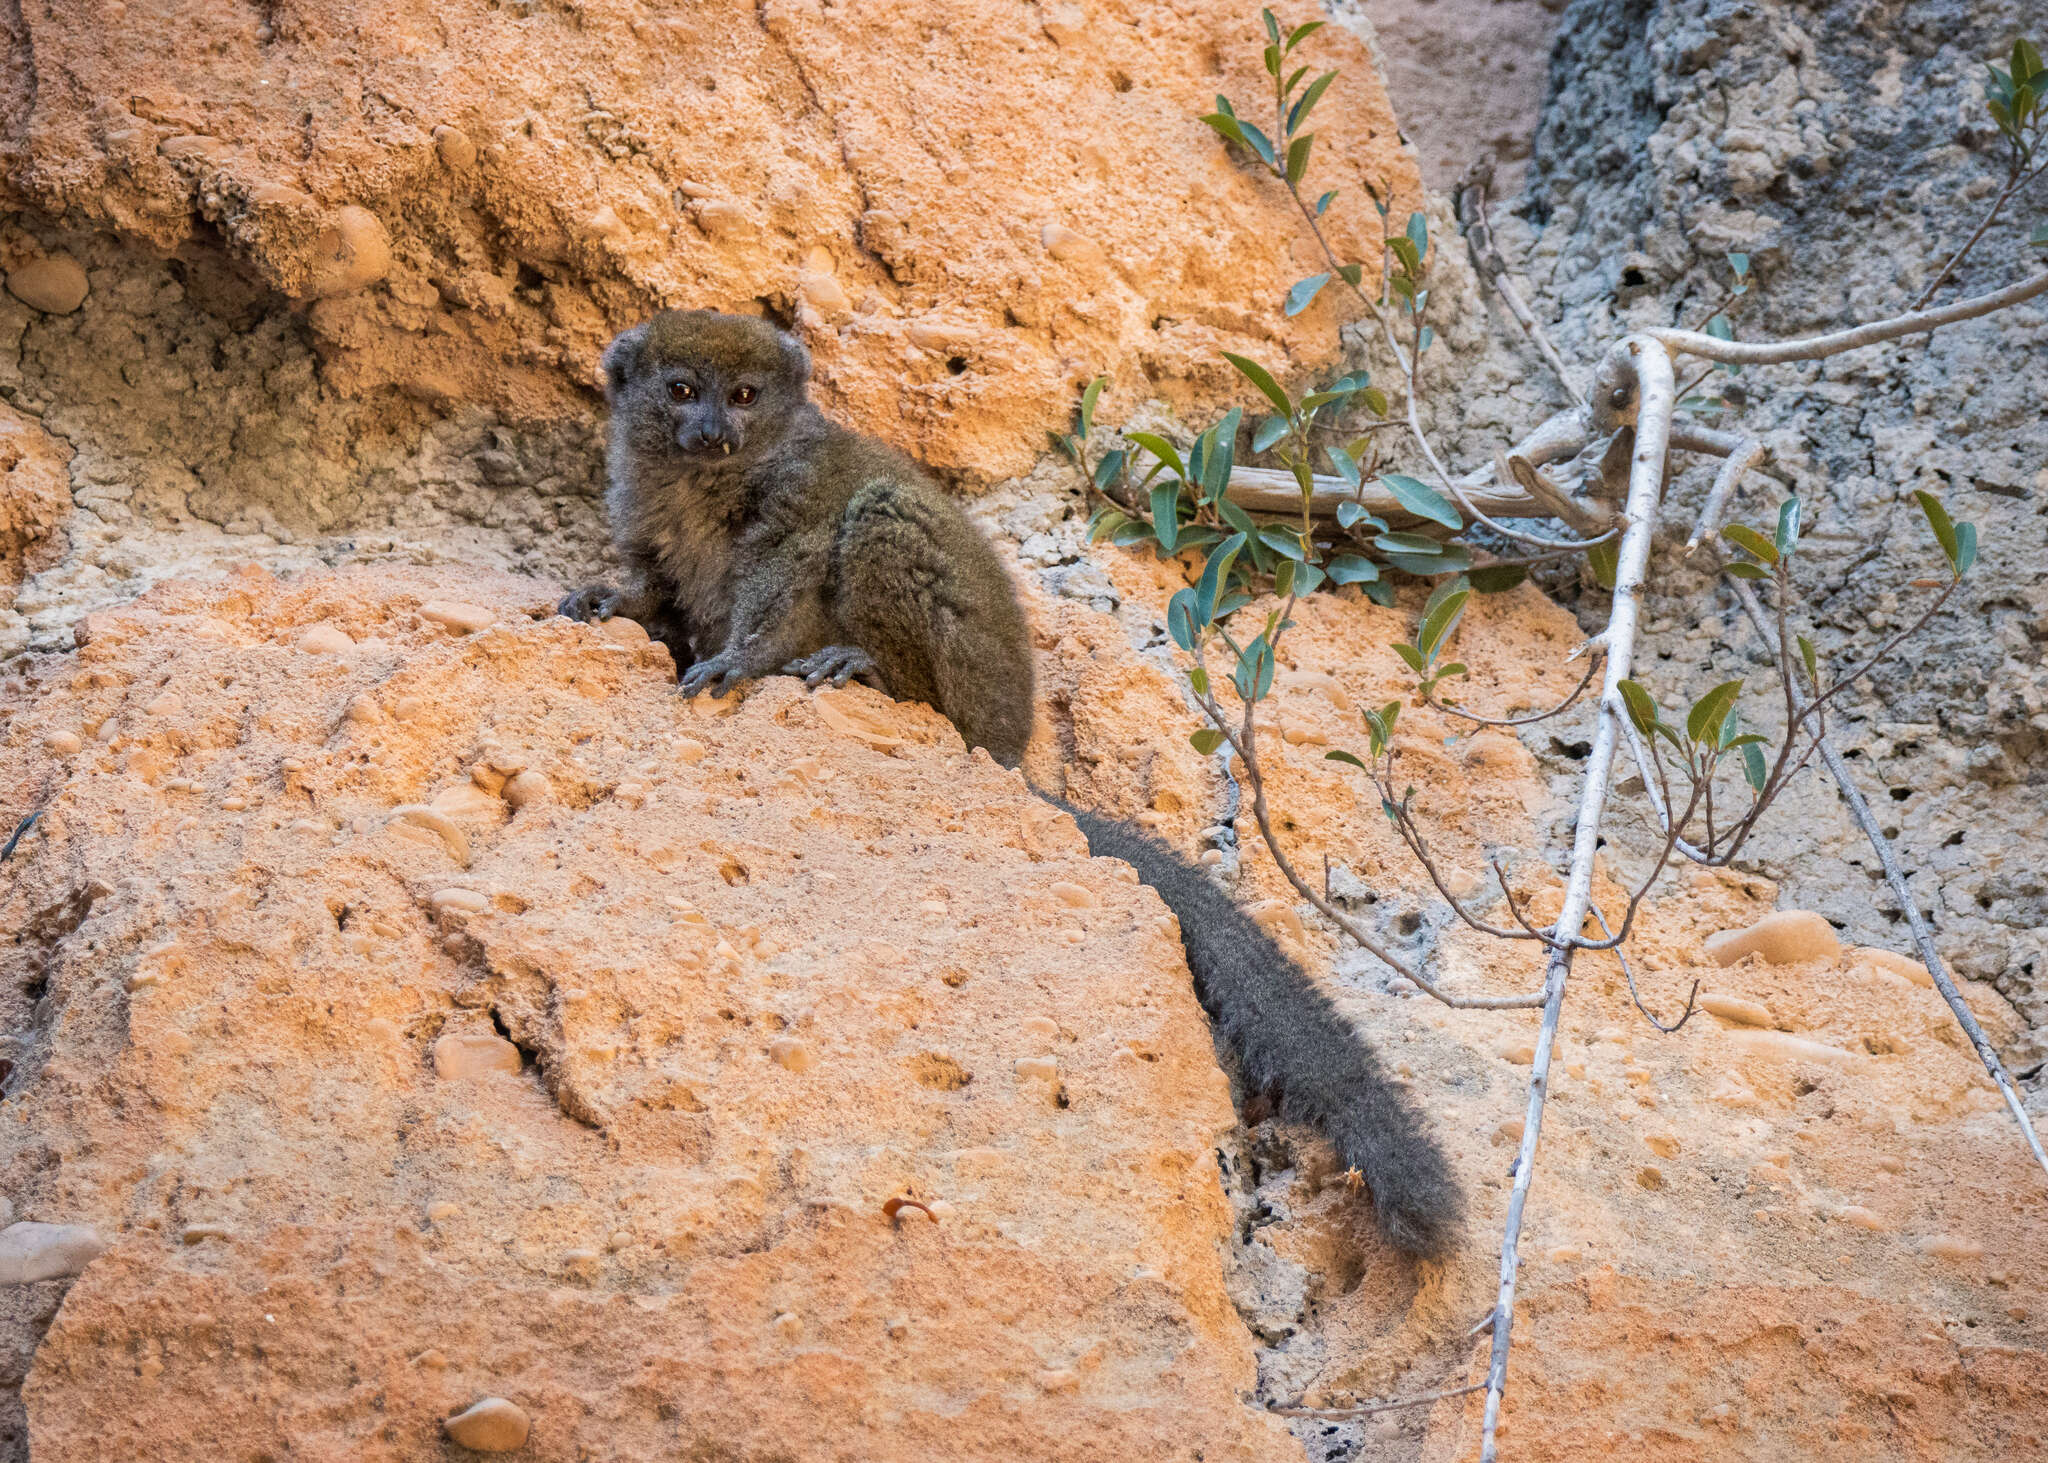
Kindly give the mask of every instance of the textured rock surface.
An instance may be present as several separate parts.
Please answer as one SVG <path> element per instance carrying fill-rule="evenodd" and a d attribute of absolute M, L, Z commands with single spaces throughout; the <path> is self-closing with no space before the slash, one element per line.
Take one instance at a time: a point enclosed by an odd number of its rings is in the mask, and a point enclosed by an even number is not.
<path fill-rule="evenodd" d="M 1199 1449 L 1211 1458 L 1284 1459 L 1294 1445 L 1238 1401 L 1255 1380 L 1250 1339 L 1226 1297 L 1218 1248 L 1231 1225 L 1213 1149 L 1233 1117 L 1164 907 L 936 718 L 855 690 L 815 701 L 784 679 L 732 707 L 678 701 L 665 651 L 628 635 L 530 618 L 552 599 L 531 581 L 438 573 L 321 575 L 283 586 L 258 571 L 197 590 L 173 585 L 92 624 L 90 644 L 8 692 L 4 785 L 33 788 L 44 815 L 10 868 L 5 1022 L 15 1051 L 0 1181 L 28 1218 L 101 1224 L 113 1247 L 72 1288 L 26 1389 L 36 1460 L 277 1455 L 438 1458 L 443 1420 L 492 1395 L 529 1414 L 532 1456 L 836 1455 L 854 1437 L 884 1456 L 1101 1457 Z M 418 613 L 425 599 L 455 594 L 492 610 L 493 626 L 459 638 Z M 512 1055 L 451 1074 L 438 1060 L 455 1037 Z M 296 648 L 310 623 L 347 629 L 358 649 L 340 656 Z M 497 792 L 530 771 L 554 790 L 512 814 Z M 88 750 L 54 758 L 43 744 L 60 725 L 86 733 Z M 1077 909 L 1047 891 L 1068 880 L 1100 900 Z"/>
<path fill-rule="evenodd" d="M 35 1457 L 438 1456 L 445 1421 L 494 1396 L 528 1415 L 532 1456 L 841 1455 L 849 1437 L 869 1456 L 1293 1458 L 1299 1448 L 1243 1399 L 1338 1399 L 1463 1382 L 1483 1361 L 1465 1332 L 1485 1304 L 1534 1017 L 1446 1011 L 1407 994 L 1293 903 L 1261 849 L 1211 829 L 1220 866 L 1412 1081 L 1474 1198 L 1469 1252 L 1419 1269 L 1384 1247 L 1320 1145 L 1269 1121 L 1237 1130 L 1168 917 L 1120 865 L 1087 860 L 1076 832 L 924 710 L 771 680 L 736 706 L 679 702 L 664 653 L 622 624 L 603 631 L 544 618 L 549 585 L 453 570 L 354 570 L 170 584 L 86 623 L 82 650 L 22 662 L 0 692 L 0 815 L 41 807 L 4 895 L 8 1077 L 0 1182 L 23 1220 L 91 1225 L 111 1246 L 74 1282 L 7 1289 L 2 1329 L 24 1361 Z M 1811 1454 L 1845 1437 L 1902 1456 L 1938 1436 L 1947 1458 L 2023 1452 L 2048 1408 L 2048 1356 L 2022 1275 L 2044 1238 L 2022 1198 L 2034 1178 L 1936 995 L 1866 956 L 1718 967 L 1704 941 L 1769 909 L 1769 884 L 1699 874 L 1652 901 L 1635 957 L 1647 998 L 1670 1011 L 1694 977 L 1768 1021 L 1701 1015 L 1671 1039 L 1648 1032 L 1607 956 L 1587 959 L 1567 1022 L 1532 1230 L 1509 1436 L 1531 1458 L 1652 1434 L 1643 1457 Z M 1462 988 L 1515 990 L 1532 971 L 1461 929 L 1399 859 L 1373 800 L 1321 752 L 1355 741 L 1356 706 L 1390 694 L 1399 611 L 1323 597 L 1303 608 L 1268 738 L 1285 838 L 1365 920 Z M 1047 691 L 1033 775 L 1139 818 L 1194 855 L 1219 805 L 1212 765 L 1192 754 L 1157 626 L 1175 568 L 1099 548 L 1090 562 L 1119 608 L 1034 596 Z M 1403 750 L 1443 855 L 1469 875 L 1491 849 L 1539 917 L 1561 886 L 1535 843 L 1553 802 L 1531 751 L 1499 732 L 1467 737 L 1425 711 L 1404 718 Z M 1521 706 L 1550 695 L 1572 621 L 1530 591 L 1479 605 L 1460 633 L 1476 697 Z M 1462 1399 L 1374 1426 L 1303 1424 L 1316 1456 L 1467 1456 L 1477 1413 Z M 420 610 L 459 599 L 492 623 L 460 635 Z M 318 625 L 348 635 L 352 651 L 302 649 Z M 2009 1035 L 2011 1013 L 1983 992 L 1984 1019 Z"/>

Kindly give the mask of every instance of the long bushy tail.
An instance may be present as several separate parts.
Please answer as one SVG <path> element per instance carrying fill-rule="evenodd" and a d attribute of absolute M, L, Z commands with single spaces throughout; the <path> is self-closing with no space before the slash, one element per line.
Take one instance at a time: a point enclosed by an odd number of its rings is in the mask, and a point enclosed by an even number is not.
<path fill-rule="evenodd" d="M 1463 1198 L 1446 1159 L 1419 1116 L 1364 1042 L 1307 973 L 1197 868 L 1129 825 L 1054 800 L 1075 818 L 1095 854 L 1128 862 L 1177 916 L 1198 995 L 1241 1064 L 1248 1092 L 1277 1092 L 1282 1116 L 1311 1126 L 1333 1143 L 1342 1162 L 1364 1173 L 1382 1229 L 1395 1244 L 1416 1255 L 1437 1257 L 1449 1251 L 1459 1230 Z"/>

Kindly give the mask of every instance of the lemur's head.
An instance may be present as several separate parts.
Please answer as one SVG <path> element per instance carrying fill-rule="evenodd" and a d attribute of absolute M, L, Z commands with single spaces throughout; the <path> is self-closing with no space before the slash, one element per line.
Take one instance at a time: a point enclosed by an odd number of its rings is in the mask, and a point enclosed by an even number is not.
<path fill-rule="evenodd" d="M 805 399 L 811 359 L 797 340 L 763 319 L 699 310 L 666 311 L 616 337 L 603 356 L 607 397 L 616 421 L 624 423 L 635 451 L 691 465 L 738 463 L 759 456 L 778 436 Z"/>

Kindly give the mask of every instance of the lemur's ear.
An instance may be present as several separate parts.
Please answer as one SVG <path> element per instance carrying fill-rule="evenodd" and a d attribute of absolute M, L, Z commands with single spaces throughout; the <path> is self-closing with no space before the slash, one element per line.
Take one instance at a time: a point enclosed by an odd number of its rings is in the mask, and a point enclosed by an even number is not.
<path fill-rule="evenodd" d="M 808 382 L 813 365 L 809 351 L 794 335 L 786 331 L 778 331 L 777 335 L 784 359 L 785 367 L 793 381 L 801 385 Z"/>
<path fill-rule="evenodd" d="M 619 334 L 606 349 L 601 360 L 606 383 L 607 400 L 615 399 L 640 364 L 648 327 L 643 323 Z"/>

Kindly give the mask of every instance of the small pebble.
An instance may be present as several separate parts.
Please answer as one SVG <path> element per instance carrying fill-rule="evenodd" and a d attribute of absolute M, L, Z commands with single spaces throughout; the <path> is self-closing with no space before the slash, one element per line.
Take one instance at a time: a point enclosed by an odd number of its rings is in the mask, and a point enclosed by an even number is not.
<path fill-rule="evenodd" d="M 503 801 L 515 810 L 543 801 L 548 797 L 551 791 L 551 785 L 546 775 L 531 769 L 518 772 L 506 782 L 502 791 Z"/>
<path fill-rule="evenodd" d="M 77 1275 L 108 1246 L 93 1229 L 87 1226 L 22 1222 L 0 1229 L 0 1284 L 22 1284 Z"/>
<path fill-rule="evenodd" d="M 1577 1245 L 1562 1245 L 1550 1249 L 1547 1253 L 1548 1260 L 1553 1263 L 1570 1263 L 1580 1260 L 1583 1256 L 1583 1250 Z"/>
<path fill-rule="evenodd" d="M 435 126 L 432 133 L 440 163 L 452 170 L 466 169 L 475 162 L 477 154 L 476 144 L 465 131 L 452 125 L 443 124 Z"/>
<path fill-rule="evenodd" d="M 226 1226 L 218 1224 L 197 1224 L 184 1227 L 181 1233 L 181 1242 L 188 1246 L 198 1244 L 209 1239 L 226 1240 L 231 1234 Z"/>
<path fill-rule="evenodd" d="M 482 629 L 493 623 L 496 617 L 493 611 L 477 605 L 455 601 L 430 601 L 420 607 L 419 612 L 422 618 L 441 625 L 456 634 L 468 634 Z"/>
<path fill-rule="evenodd" d="M 401 805 L 394 810 L 394 820 L 425 829 L 437 834 L 453 859 L 460 865 L 467 866 L 470 857 L 467 835 L 446 815 L 426 805 Z"/>
<path fill-rule="evenodd" d="M 1016 1076 L 1021 1081 L 1041 1080 L 1058 1082 L 1059 1070 L 1057 1059 L 1049 1057 L 1020 1058 L 1015 1065 Z"/>
<path fill-rule="evenodd" d="M 306 293 L 314 297 L 326 297 L 355 292 L 383 278 L 391 264 L 390 243 L 383 225 L 374 213 L 358 205 L 346 205 L 337 210 L 329 227 L 315 240 Z"/>
<path fill-rule="evenodd" d="M 451 786 L 435 796 L 429 806 L 436 812 L 451 818 L 476 815 L 493 816 L 503 810 L 500 801 L 471 781 Z"/>
<path fill-rule="evenodd" d="M 429 899 L 436 913 L 476 914 L 488 910 L 490 906 L 489 898 L 481 892 L 464 888 L 446 888 L 435 892 Z"/>
<path fill-rule="evenodd" d="M 1926 1238 L 1921 1246 L 1925 1253 L 1942 1259 L 1965 1260 L 1981 1258 L 1985 1250 L 1981 1242 L 1951 1235 L 1938 1234 Z"/>
<path fill-rule="evenodd" d="M 886 1323 L 886 1333 L 892 1340 L 903 1340 L 909 1335 L 909 1325 L 906 1319 L 900 1318 L 894 1318 Z"/>
<path fill-rule="evenodd" d="M 1775 1023 L 1771 1011 L 1760 1003 L 1737 997 L 1716 993 L 1707 993 L 1698 999 L 1700 1008 L 1733 1025 L 1770 1029 Z"/>
<path fill-rule="evenodd" d="M 373 698 L 364 694 L 360 694 L 351 699 L 344 714 L 348 721 L 358 724 L 373 724 L 383 720 L 383 713 Z"/>
<path fill-rule="evenodd" d="M 481 1078 L 500 1073 L 516 1075 L 521 1071 L 521 1053 L 514 1044 L 498 1036 L 479 1033 L 453 1033 L 441 1037 L 433 1044 L 432 1055 L 437 1077 L 448 1080 Z"/>
<path fill-rule="evenodd" d="M 486 1397 L 463 1412 L 446 1420 L 443 1425 L 444 1432 L 453 1441 L 464 1447 L 483 1452 L 509 1452 L 524 1447 L 529 1435 L 530 1422 L 525 1412 L 515 1404 L 498 1397 Z"/>
<path fill-rule="evenodd" d="M 1061 902 L 1069 906 L 1086 908 L 1099 906 L 1100 900 L 1093 891 L 1079 884 L 1061 880 L 1051 885 L 1050 892 Z"/>
<path fill-rule="evenodd" d="M 67 756 L 79 752 L 82 747 L 82 740 L 75 731 L 61 729 L 48 733 L 44 740 L 44 748 L 54 755 Z"/>
<path fill-rule="evenodd" d="M 344 632 L 330 624 L 318 623 L 305 630 L 295 642 L 298 649 L 311 654 L 342 654 L 356 649 L 356 642 Z"/>
<path fill-rule="evenodd" d="M 398 720 L 412 720 L 424 713 L 428 705 L 422 697 L 407 695 L 397 699 L 392 708 L 392 713 Z"/>
<path fill-rule="evenodd" d="M 430 1221 L 438 1224 L 457 1217 L 461 1214 L 461 1206 L 451 1201 L 442 1200 L 431 1203 L 426 1210 L 426 1216 Z"/>
<path fill-rule="evenodd" d="M 1890 1227 L 1875 1213 L 1866 1207 L 1853 1205 L 1845 1207 L 1836 1213 L 1835 1217 L 1838 1221 L 1867 1230 L 1881 1232 Z"/>
<path fill-rule="evenodd" d="M 801 1338 L 804 1329 L 802 1319 L 792 1312 L 784 1312 L 777 1315 L 771 1323 L 771 1328 L 779 1339 L 787 1343 L 793 1343 Z"/>
<path fill-rule="evenodd" d="M 1653 1133 L 1645 1136 L 1644 1143 L 1660 1156 L 1669 1159 L 1676 1158 L 1682 1150 L 1681 1140 L 1674 1134 L 1668 1133 Z"/>
<path fill-rule="evenodd" d="M 73 257 L 65 253 L 53 253 L 10 270 L 6 277 L 6 290 L 24 304 L 47 314 L 66 315 L 77 310 L 87 297 L 89 285 L 85 270 Z"/>
<path fill-rule="evenodd" d="M 562 1258 L 564 1268 L 571 1274 L 582 1279 L 594 1278 L 600 1270 L 601 1258 L 597 1250 L 586 1248 L 575 1248 L 564 1252 Z"/>
<path fill-rule="evenodd" d="M 1771 964 L 1786 964 L 1815 959 L 1834 959 L 1840 952 L 1840 943 L 1834 929 L 1824 917 L 1814 912 L 1793 910 L 1773 913 L 1742 930 L 1725 931 L 1709 936 L 1705 942 L 1706 953 L 1717 965 L 1730 966 L 1753 952 Z"/>
<path fill-rule="evenodd" d="M 682 737 L 677 741 L 675 751 L 678 758 L 685 763 L 693 765 L 701 762 L 707 754 L 707 749 L 704 743 L 692 737 Z"/>
<path fill-rule="evenodd" d="M 1924 988 L 1934 988 L 1934 979 L 1924 964 L 1907 956 L 1877 947 L 1859 947 L 1851 951 L 1852 956 Z"/>
<path fill-rule="evenodd" d="M 775 1063 L 793 1072 L 801 1073 L 810 1070 L 815 1064 L 814 1055 L 803 1041 L 793 1038 L 779 1038 L 769 1044 L 768 1054 Z"/>
<path fill-rule="evenodd" d="M 1040 1016 L 1027 1019 L 1022 1024 L 1023 1029 L 1028 1033 L 1043 1039 L 1052 1039 L 1058 1035 L 1059 1028 L 1057 1022 L 1048 1017 Z"/>

